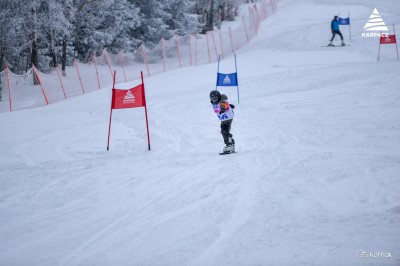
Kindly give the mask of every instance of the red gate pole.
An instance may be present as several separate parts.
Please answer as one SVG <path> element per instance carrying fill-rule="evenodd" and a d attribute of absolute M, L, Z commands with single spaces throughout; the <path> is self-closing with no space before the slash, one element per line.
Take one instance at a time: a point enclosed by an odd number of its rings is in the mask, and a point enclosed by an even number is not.
<path fill-rule="evenodd" d="M 382 30 L 381 33 L 379 40 L 379 44 L 378 55 L 378 62 L 380 58 L 380 50 L 381 42 L 382 34 Z"/>
<path fill-rule="evenodd" d="M 148 148 L 149 152 L 151 150 L 150 143 L 150 138 L 148 122 L 147 106 L 145 92 L 145 88 L 143 76 L 143 72 L 141 70 L 141 76 L 143 89 L 144 105 L 145 110 L 146 124 L 147 133 L 148 143 Z"/>
<path fill-rule="evenodd" d="M 32 67 L 35 75 L 41 88 L 42 92 L 43 95 L 46 103 L 47 106 L 48 104 L 48 100 L 45 92 L 40 79 L 38 74 L 37 71 L 36 66 L 35 68 L 34 64 L 32 64 Z"/>
<path fill-rule="evenodd" d="M 10 108 L 10 112 L 12 112 L 12 104 L 11 91 L 10 82 L 9 71 L 8 64 L 6 64 L 6 74 L 7 80 L 8 90 L 9 102 Z"/>
<path fill-rule="evenodd" d="M 395 27 L 393 23 L 393 28 L 395 41 L 397 56 L 399 60 L 399 55 L 397 43 L 395 29 Z"/>
<path fill-rule="evenodd" d="M 116 71 L 114 71 L 113 83 L 112 92 L 110 111 L 109 127 L 108 132 L 108 138 L 107 147 L 107 151 L 109 151 L 110 136 L 111 126 L 112 116 L 112 112 L 114 100 L 114 91 L 115 81 Z"/>
<path fill-rule="evenodd" d="M 351 25 L 350 12 L 348 11 L 349 25 L 349 35 L 351 41 Z"/>

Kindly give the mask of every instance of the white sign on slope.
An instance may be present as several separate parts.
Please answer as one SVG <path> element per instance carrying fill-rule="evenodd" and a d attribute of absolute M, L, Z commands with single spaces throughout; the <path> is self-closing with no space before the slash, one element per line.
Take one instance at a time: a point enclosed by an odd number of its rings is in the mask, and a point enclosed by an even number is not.
<path fill-rule="evenodd" d="M 378 31 L 378 32 L 371 33 L 373 32 L 366 33 L 362 33 L 362 37 L 379 37 L 382 35 L 387 35 L 388 29 L 377 9 L 375 8 L 370 16 L 368 22 L 365 24 L 364 29 L 366 31 Z M 380 33 L 384 31 L 386 32 L 384 33 Z"/>

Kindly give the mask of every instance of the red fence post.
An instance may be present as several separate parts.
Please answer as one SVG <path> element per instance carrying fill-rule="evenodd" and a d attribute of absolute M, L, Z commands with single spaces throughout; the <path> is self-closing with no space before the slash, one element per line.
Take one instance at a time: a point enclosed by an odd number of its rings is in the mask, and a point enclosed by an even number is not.
<path fill-rule="evenodd" d="M 195 64 L 197 67 L 197 37 L 195 36 L 194 35 L 195 39 Z"/>
<path fill-rule="evenodd" d="M 98 84 L 99 91 L 101 88 L 99 77 L 97 66 L 97 63 L 96 56 L 94 53 L 93 58 L 93 59 L 95 66 L 96 73 Z"/>
<path fill-rule="evenodd" d="M 233 43 L 232 36 L 231 27 L 229 27 L 229 32 L 231 46 L 232 52 L 233 54 L 235 51 Z"/>
<path fill-rule="evenodd" d="M 191 39 L 192 35 L 190 33 L 188 36 L 188 41 L 190 53 L 190 66 L 193 66 L 192 56 L 192 52 Z"/>
<path fill-rule="evenodd" d="M 106 49 L 103 49 L 103 55 L 105 58 L 110 70 L 111 77 L 113 80 L 113 73 L 110 63 L 109 58 L 108 58 Z"/>
<path fill-rule="evenodd" d="M 120 63 L 122 66 L 124 77 L 126 83 L 127 81 L 125 72 L 123 60 L 120 52 L 120 49 L 118 49 L 118 52 Z"/>
<path fill-rule="evenodd" d="M 270 0 L 270 4 L 272 7 L 273 13 L 277 12 L 276 11 L 275 6 L 273 0 Z"/>
<path fill-rule="evenodd" d="M 175 33 L 175 41 L 176 47 L 178 54 L 178 58 L 180 69 L 182 66 L 181 61 L 181 57 L 179 45 L 179 41 L 177 36 Z"/>
<path fill-rule="evenodd" d="M 253 7 L 253 14 L 255 13 L 254 17 L 256 26 L 256 33 L 260 27 L 260 23 L 261 17 L 256 4 Z"/>
<path fill-rule="evenodd" d="M 208 31 L 206 32 L 206 36 L 208 51 L 208 59 L 209 65 L 211 63 L 210 54 L 210 49 L 208 35 Z"/>
<path fill-rule="evenodd" d="M 249 14 L 252 19 L 251 19 L 253 22 L 255 29 L 257 35 L 257 26 L 253 10 L 251 10 L 250 6 L 249 8 Z"/>
<path fill-rule="evenodd" d="M 214 48 L 216 57 L 216 61 L 218 61 L 218 53 L 216 44 L 215 40 L 214 31 L 215 30 L 211 31 L 211 33 L 213 41 Z"/>
<path fill-rule="evenodd" d="M 265 19 L 269 18 L 268 17 L 268 7 L 266 1 L 263 1 L 264 5 L 264 7 Z"/>
<path fill-rule="evenodd" d="M 65 91 L 61 77 L 58 66 L 58 63 L 56 66 L 56 69 L 59 79 L 63 93 L 65 99 L 67 98 L 66 95 Z"/>
<path fill-rule="evenodd" d="M 220 44 L 221 50 L 221 55 L 223 59 L 224 57 L 223 44 L 222 40 L 221 29 L 219 29 Z"/>
<path fill-rule="evenodd" d="M 12 104 L 11 91 L 10 82 L 9 71 L 8 64 L 6 64 L 6 75 L 7 79 L 8 91 L 9 100 L 10 112 L 12 112 Z"/>
<path fill-rule="evenodd" d="M 244 18 L 245 17 L 242 18 L 245 31 L 245 32 L 247 43 L 249 42 L 249 38 L 246 25 Z"/>
<path fill-rule="evenodd" d="M 35 75 L 40 86 L 42 91 L 42 93 L 44 97 L 46 104 L 47 106 L 48 104 L 48 100 L 46 94 L 42 85 L 42 83 L 37 72 L 37 70 L 35 66 L 33 65 L 35 64 L 32 64 L 33 72 L 34 70 L 34 75 Z"/>
<path fill-rule="evenodd" d="M 81 86 L 82 92 L 85 93 L 83 85 L 80 74 L 76 61 L 76 59 L 74 59 L 74 63 L 78 76 Z"/>
<path fill-rule="evenodd" d="M 163 37 L 162 37 L 161 41 L 162 45 L 162 54 L 163 68 L 164 72 L 166 71 L 165 64 L 165 41 Z"/>
<path fill-rule="evenodd" d="M 142 56 L 144 60 L 147 70 L 148 74 L 148 77 L 150 77 L 150 73 L 148 64 L 147 59 L 147 55 L 145 51 L 145 49 L 143 43 L 141 45 L 141 50 Z"/>

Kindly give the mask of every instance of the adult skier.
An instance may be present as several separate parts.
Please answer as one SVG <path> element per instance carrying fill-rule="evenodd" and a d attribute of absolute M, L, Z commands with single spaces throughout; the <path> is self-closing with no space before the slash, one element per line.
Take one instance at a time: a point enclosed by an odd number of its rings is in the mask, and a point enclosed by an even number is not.
<path fill-rule="evenodd" d="M 334 16 L 334 18 L 331 22 L 331 25 L 332 37 L 328 46 L 335 46 L 332 43 L 334 39 L 336 34 L 338 34 L 340 36 L 341 40 L 341 45 L 344 46 L 345 46 L 344 39 L 343 41 L 343 36 L 339 29 L 339 20 L 338 16 Z"/>
<path fill-rule="evenodd" d="M 224 141 L 226 145 L 223 150 L 223 154 L 235 153 L 235 142 L 231 133 L 230 133 L 233 117 L 234 119 L 234 113 L 233 109 L 236 107 L 233 105 L 228 103 L 228 97 L 222 93 L 222 96 L 218 90 L 214 90 L 210 92 L 210 101 L 212 105 L 214 111 L 217 115 L 221 123 L 221 133 L 223 137 Z"/>

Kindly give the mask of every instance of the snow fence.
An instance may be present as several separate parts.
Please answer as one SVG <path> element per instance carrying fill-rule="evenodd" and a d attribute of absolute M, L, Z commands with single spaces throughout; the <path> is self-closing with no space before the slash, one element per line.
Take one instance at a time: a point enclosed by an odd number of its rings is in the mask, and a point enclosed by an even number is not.
<path fill-rule="evenodd" d="M 48 74 L 43 73 L 38 70 L 34 66 L 23 75 L 17 75 L 11 72 L 8 67 L 0 73 L 0 112 L 11 111 L 42 106 L 71 97 L 104 88 L 112 88 L 113 72 L 116 71 L 116 82 L 120 83 L 140 79 L 140 70 L 149 77 L 160 73 L 179 68 L 217 62 L 220 54 L 222 59 L 247 44 L 258 32 L 261 21 L 266 19 L 272 14 L 276 12 L 277 7 L 276 0 L 264 0 L 256 3 L 248 4 L 248 16 L 240 18 L 240 22 L 231 27 L 206 32 L 206 34 L 201 34 L 181 36 L 176 35 L 168 40 L 162 39 L 155 47 L 149 48 L 142 45 L 134 52 L 126 53 L 120 51 L 116 54 L 109 53 L 105 48 L 100 55 L 93 54 L 87 64 L 74 60 L 72 66 L 66 68 L 62 74 L 58 66 Z"/>

